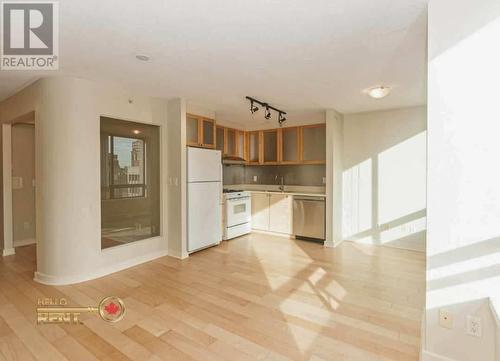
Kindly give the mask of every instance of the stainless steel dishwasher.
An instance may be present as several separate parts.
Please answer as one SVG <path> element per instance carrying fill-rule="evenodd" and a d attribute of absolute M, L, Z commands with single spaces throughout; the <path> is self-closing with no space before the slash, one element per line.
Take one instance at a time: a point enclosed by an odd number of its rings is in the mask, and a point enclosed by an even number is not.
<path fill-rule="evenodd" d="M 311 238 L 325 240 L 325 197 L 309 196 L 294 196 L 293 205 L 293 234 L 297 237 Z"/>

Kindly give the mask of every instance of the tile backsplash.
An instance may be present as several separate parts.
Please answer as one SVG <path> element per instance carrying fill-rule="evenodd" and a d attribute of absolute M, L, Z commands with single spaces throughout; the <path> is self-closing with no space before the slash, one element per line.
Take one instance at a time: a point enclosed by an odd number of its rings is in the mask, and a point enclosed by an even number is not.
<path fill-rule="evenodd" d="M 323 186 L 323 178 L 326 177 L 326 165 L 287 165 L 265 166 L 228 165 L 224 165 L 223 170 L 223 185 L 248 184 L 280 184 L 280 176 L 283 176 L 285 185 L 318 186 Z M 253 181 L 256 175 L 258 181 Z"/>

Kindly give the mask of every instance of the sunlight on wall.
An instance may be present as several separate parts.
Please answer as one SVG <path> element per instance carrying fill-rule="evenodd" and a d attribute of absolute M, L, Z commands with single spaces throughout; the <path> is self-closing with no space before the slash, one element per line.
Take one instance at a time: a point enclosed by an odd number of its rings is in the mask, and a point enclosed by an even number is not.
<path fill-rule="evenodd" d="M 366 244 L 383 244 L 424 251 L 425 247 L 426 215 L 426 130 L 406 139 L 343 172 L 343 198 L 344 202 L 343 229 L 343 238 Z"/>
<path fill-rule="evenodd" d="M 500 37 L 500 3 L 495 0 L 443 0 L 429 3 L 428 123 L 429 164 L 428 189 L 428 205 L 427 280 L 425 350 L 434 354 L 457 360 L 495 361 L 495 333 L 499 334 L 500 328 L 495 329 L 490 307 L 499 308 L 500 297 L 500 169 L 497 165 L 500 156 L 498 89 L 500 82 L 500 49 L 497 45 Z M 466 333 L 464 321 L 468 315 L 478 315 L 483 319 L 483 337 L 471 337 Z M 453 313 L 455 322 L 450 330 L 439 326 L 439 308 Z"/>
<path fill-rule="evenodd" d="M 381 232 L 380 239 L 380 243 L 383 244 L 393 242 L 403 238 L 415 235 L 426 230 L 426 219 L 427 218 L 424 217 L 408 222 Z"/>
<path fill-rule="evenodd" d="M 424 131 L 382 152 L 378 156 L 378 224 L 383 224 L 416 212 L 426 208 L 426 132 Z"/>
<path fill-rule="evenodd" d="M 344 238 L 372 229 L 372 160 L 368 159 L 343 172 L 343 200 L 344 204 L 343 209 L 344 214 L 343 221 L 343 234 Z"/>
<path fill-rule="evenodd" d="M 489 296 L 498 299 L 500 295 L 500 287 L 492 287 L 495 275 L 500 276 L 500 261 L 495 253 L 472 257 L 465 254 L 461 263 L 455 263 L 452 256 L 464 249 L 468 252 L 486 242 L 499 245 L 500 227 L 500 169 L 492 165 L 499 161 L 500 147 L 497 131 L 493 131 L 498 125 L 498 95 L 500 50 L 491 44 L 496 44 L 500 35 L 500 20 L 496 19 L 486 25 L 444 52 L 434 57 L 430 63 L 430 109 L 434 123 L 434 135 L 429 137 L 430 144 L 435 147 L 435 166 L 430 168 L 434 176 L 429 178 L 430 189 L 429 200 L 433 199 L 434 218 L 429 220 L 430 238 L 427 257 L 441 257 L 443 266 L 429 270 L 428 275 L 434 284 L 441 278 L 447 279 L 449 275 L 461 275 L 462 282 L 453 282 L 445 289 L 443 281 L 439 290 L 431 290 L 427 296 L 428 308 L 448 302 L 453 303 Z M 477 273 L 475 279 L 465 277 L 471 272 Z M 469 89 L 475 89 L 475 96 L 471 99 Z M 470 119 L 475 119 L 473 127 Z M 445 260 L 448 253 L 449 264 Z"/>
<path fill-rule="evenodd" d="M 438 280 L 442 278 L 451 276 L 460 275 L 463 273 L 470 272 L 493 266 L 500 264 L 500 251 L 495 253 L 489 254 L 447 265 L 433 269 L 429 269 L 427 272 L 427 280 L 429 281 Z"/>

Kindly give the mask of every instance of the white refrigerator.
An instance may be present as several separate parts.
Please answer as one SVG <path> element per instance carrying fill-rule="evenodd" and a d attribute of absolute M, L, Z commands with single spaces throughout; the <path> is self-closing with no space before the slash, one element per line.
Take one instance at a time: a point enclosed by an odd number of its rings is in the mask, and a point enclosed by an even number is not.
<path fill-rule="evenodd" d="M 187 239 L 188 253 L 193 252 L 210 246 L 219 244 L 222 238 L 221 225 L 222 170 L 222 166 L 221 151 L 215 150 L 187 147 Z"/>

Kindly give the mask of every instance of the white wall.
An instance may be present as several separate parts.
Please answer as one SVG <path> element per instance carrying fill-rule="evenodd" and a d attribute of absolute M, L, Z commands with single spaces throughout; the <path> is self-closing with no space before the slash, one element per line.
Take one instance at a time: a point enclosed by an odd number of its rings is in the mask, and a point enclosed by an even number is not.
<path fill-rule="evenodd" d="M 343 115 L 334 110 L 326 110 L 326 193 L 327 197 L 326 214 L 326 235 L 325 246 L 330 247 L 338 246 L 342 241 L 342 215 L 343 193 L 342 195 L 343 179 L 342 172 L 343 166 L 342 162 L 343 154 Z"/>
<path fill-rule="evenodd" d="M 101 115 L 122 119 L 160 125 L 165 131 L 167 118 L 167 100 L 139 96 L 123 92 L 120 88 L 106 86 L 75 78 L 47 78 L 39 81 L 2 103 L 0 116 L 3 123 L 34 109 L 36 126 L 36 168 L 37 190 L 36 202 L 37 253 L 37 272 L 34 279 L 44 283 L 55 284 L 73 283 L 93 278 L 167 254 L 167 239 L 163 236 L 106 249 L 101 251 L 100 228 L 100 155 L 99 139 Z M 166 224 L 167 210 L 164 203 L 162 211 L 162 236 L 167 232 Z M 162 168 L 167 169 L 165 153 L 161 155 Z M 165 194 L 167 184 L 163 182 L 161 193 Z"/>
<path fill-rule="evenodd" d="M 186 104 L 184 100 L 180 99 L 171 99 L 168 104 L 168 120 L 167 145 L 169 150 L 167 155 L 168 159 L 168 179 L 166 183 L 168 184 L 168 209 L 171 210 L 168 214 L 168 230 L 167 234 L 169 249 L 169 255 L 182 259 L 188 257 L 187 246 L 186 195 L 186 176 L 187 172 L 186 167 Z"/>
<path fill-rule="evenodd" d="M 500 114 L 498 85 L 500 81 L 500 2 L 496 0 L 442 0 L 429 2 L 428 129 L 428 208 L 426 330 L 424 360 L 431 360 L 433 354 L 456 360 L 478 360 L 491 361 L 495 359 L 495 330 L 492 316 L 487 307 L 489 301 L 498 311 L 500 304 L 500 169 L 497 165 L 500 158 L 499 124 Z M 476 338 L 466 335 L 464 321 L 467 314 L 479 314 L 483 320 L 483 337 Z M 455 321 L 452 331 L 439 327 L 437 317 L 440 307 L 453 312 Z"/>
<path fill-rule="evenodd" d="M 425 251 L 426 181 L 426 108 L 422 106 L 391 110 L 344 115 L 343 182 L 343 237 L 347 240 Z"/>

